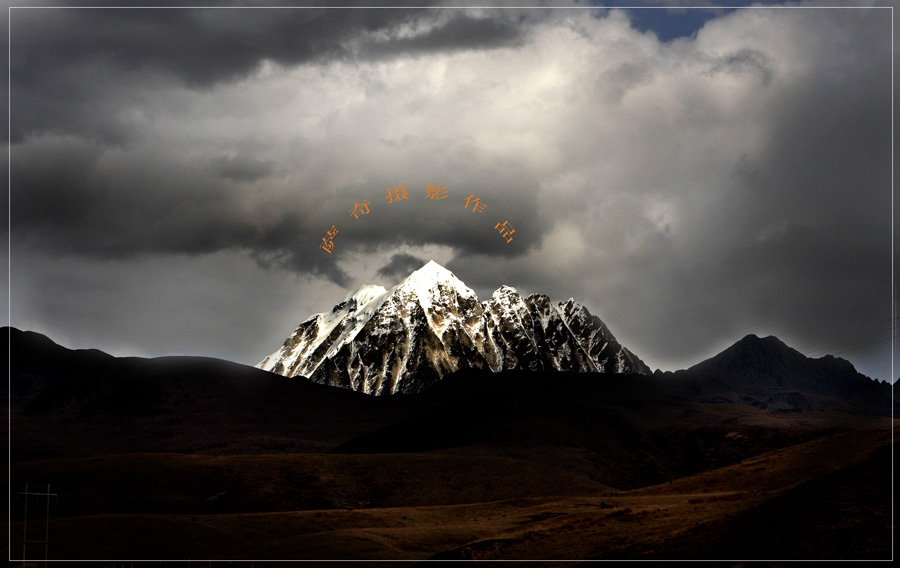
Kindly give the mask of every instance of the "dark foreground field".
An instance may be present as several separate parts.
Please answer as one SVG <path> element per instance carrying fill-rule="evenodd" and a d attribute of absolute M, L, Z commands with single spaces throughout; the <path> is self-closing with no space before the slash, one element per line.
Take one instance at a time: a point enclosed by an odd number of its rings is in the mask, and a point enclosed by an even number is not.
<path fill-rule="evenodd" d="M 443 454 L 202 456 L 177 454 L 140 454 L 16 464 L 13 471 L 15 481 L 52 479 L 61 501 L 53 506 L 51 558 L 88 559 L 348 559 L 494 558 L 499 559 L 680 558 L 741 559 L 884 559 L 890 556 L 890 429 L 883 427 L 841 433 L 761 455 L 725 467 L 636 490 L 620 491 L 558 469 L 509 458 L 476 458 Z M 40 533 L 44 527 L 32 519 L 30 530 Z M 13 524 L 13 536 L 20 536 L 22 523 Z"/>
<path fill-rule="evenodd" d="M 98 352 L 71 352 L 33 335 L 13 331 L 10 556 L 22 559 L 24 499 L 16 492 L 50 488 L 59 498 L 51 503 L 49 558 L 113 561 L 156 560 L 399 559 L 648 559 L 792 560 L 805 559 L 885 560 L 891 556 L 891 417 L 859 408 L 803 403 L 817 408 L 765 408 L 742 401 L 731 385 L 711 400 L 691 395 L 699 378 L 506 374 L 494 377 L 471 373 L 452 377 L 425 395 L 378 399 L 286 379 L 221 361 L 186 358 L 159 360 L 115 359 Z M 33 498 L 29 502 L 28 538 L 43 538 L 46 503 Z M 28 544 L 28 559 L 43 560 L 44 545 Z M 752 401 L 798 399 L 756 391 Z M 827 400 L 827 392 L 797 393 L 807 401 Z"/>

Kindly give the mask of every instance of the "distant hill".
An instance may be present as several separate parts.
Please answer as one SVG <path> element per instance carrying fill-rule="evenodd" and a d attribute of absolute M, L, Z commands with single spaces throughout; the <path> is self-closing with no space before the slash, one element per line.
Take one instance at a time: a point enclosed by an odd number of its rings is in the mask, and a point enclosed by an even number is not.
<path fill-rule="evenodd" d="M 774 410 L 833 410 L 892 415 L 892 388 L 887 382 L 873 380 L 857 371 L 849 361 L 829 355 L 814 360 L 791 348 L 774 336 L 760 338 L 754 335 L 748 335 L 721 353 L 686 370 L 673 373 L 672 377 L 682 388 L 680 395 L 693 400 L 726 400 Z"/>
<path fill-rule="evenodd" d="M 3 327 L 0 337 L 10 333 L 13 460 L 43 457 L 74 457 L 109 453 L 158 451 L 246 453 L 325 451 L 366 431 L 423 410 L 423 402 L 401 397 L 379 399 L 351 391 L 319 385 L 303 380 L 292 380 L 248 366 L 206 357 L 117 358 L 96 350 L 70 350 L 37 333 Z"/>
<path fill-rule="evenodd" d="M 832 358 L 809 360 L 774 338 L 747 337 L 719 355 L 682 372 L 647 375 L 517 371 L 497 373 L 472 368 L 452 374 L 420 394 L 377 397 L 282 376 L 235 363 L 202 357 L 116 358 L 96 350 L 70 350 L 37 333 L 8 329 L 11 344 L 13 460 L 151 451 L 244 454 L 291 452 L 376 453 L 436 451 L 497 452 L 540 463 L 563 463 L 572 470 L 590 471 L 591 478 L 615 487 L 631 487 L 685 475 L 810 437 L 810 427 L 797 427 L 798 422 L 836 427 L 852 418 L 821 414 L 836 411 L 868 415 L 890 415 L 890 387 L 857 374 L 847 362 Z M 801 420 L 777 413 L 815 410 Z M 730 432 L 741 437 L 726 440 Z"/>

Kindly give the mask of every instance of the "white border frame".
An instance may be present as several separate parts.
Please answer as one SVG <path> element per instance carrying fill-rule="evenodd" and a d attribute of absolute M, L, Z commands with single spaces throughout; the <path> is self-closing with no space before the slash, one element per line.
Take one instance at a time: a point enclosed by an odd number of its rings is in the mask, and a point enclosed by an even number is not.
<path fill-rule="evenodd" d="M 676 4 L 671 6 L 420 6 L 8 6 L 7 11 L 8 60 L 8 131 L 7 135 L 8 171 L 7 201 L 8 261 L 8 326 L 12 326 L 11 309 L 12 275 L 11 232 L 11 168 L 11 45 L 12 11 L 16 9 L 104 9 L 108 10 L 131 9 L 157 9 L 161 10 L 198 9 L 216 10 L 221 9 L 334 9 L 347 10 L 370 9 L 396 9 L 447 10 L 464 9 L 613 10 L 618 9 L 627 10 L 670 9 L 691 10 L 804 9 L 837 9 L 890 10 L 891 14 L 891 263 L 891 371 L 890 384 L 896 378 L 895 363 L 895 345 L 897 338 L 894 251 L 895 232 L 894 207 L 894 33 L 894 6 L 795 6 L 773 5 L 729 6 L 680 6 Z M 164 560 L 106 559 L 102 560 L 53 560 L 53 562 L 102 562 L 107 563 L 162 562 L 251 562 L 255 563 L 290 562 L 446 562 L 441 560 L 369 560 L 365 559 L 339 560 L 292 559 L 288 560 L 204 560 L 178 559 Z M 581 559 L 499 560 L 478 560 L 478 562 L 584 562 L 588 561 L 607 562 L 858 562 L 862 560 L 805 560 L 785 559 L 746 560 L 730 559 L 704 560 L 627 559 L 623 560 Z M 12 558 L 11 536 L 12 532 L 12 508 L 11 449 L 12 437 L 11 414 L 11 331 L 7 337 L 8 365 L 8 500 L 8 561 L 17 562 L 21 560 Z M 891 558 L 884 560 L 866 560 L 866 562 L 892 562 L 894 558 L 896 528 L 892 521 L 891 550 Z M 891 477 L 894 481 L 894 442 L 891 446 Z M 894 482 L 891 486 L 891 509 L 894 522 Z M 891 434 L 893 443 L 895 431 L 895 419 L 892 406 Z M 40 562 L 22 559 L 22 562 Z"/>

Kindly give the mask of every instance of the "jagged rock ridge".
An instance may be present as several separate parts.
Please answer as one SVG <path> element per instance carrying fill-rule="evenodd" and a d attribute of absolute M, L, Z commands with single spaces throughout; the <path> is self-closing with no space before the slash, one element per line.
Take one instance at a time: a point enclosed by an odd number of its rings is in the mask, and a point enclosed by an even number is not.
<path fill-rule="evenodd" d="M 256 366 L 286 376 L 305 376 L 318 383 L 339 386 L 374 395 L 418 392 L 450 373 L 462 369 L 566 371 L 649 374 L 650 370 L 640 359 L 618 343 L 605 324 L 574 300 L 554 305 L 547 296 L 534 294 L 524 299 L 513 287 L 502 286 L 486 302 L 480 302 L 475 293 L 447 269 L 431 261 L 389 291 L 380 286 L 365 286 L 344 298 L 330 313 L 317 313 L 302 323 L 281 348 Z"/>

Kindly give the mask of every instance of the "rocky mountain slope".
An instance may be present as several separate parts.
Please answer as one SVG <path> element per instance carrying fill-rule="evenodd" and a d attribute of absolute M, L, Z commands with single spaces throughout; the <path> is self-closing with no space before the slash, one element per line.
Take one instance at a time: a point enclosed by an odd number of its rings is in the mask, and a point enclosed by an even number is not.
<path fill-rule="evenodd" d="M 257 367 L 286 376 L 305 376 L 318 383 L 338 386 L 374 395 L 419 392 L 449 374 L 462 369 L 554 371 L 649 374 L 649 367 L 619 343 L 602 321 L 572 299 L 555 305 L 544 295 L 521 296 L 514 287 L 502 286 L 486 302 L 480 302 L 474 292 L 448 270 L 432 260 L 389 291 L 380 286 L 365 286 L 344 298 L 330 313 L 319 313 L 304 321 L 276 352 L 265 358 Z"/>

